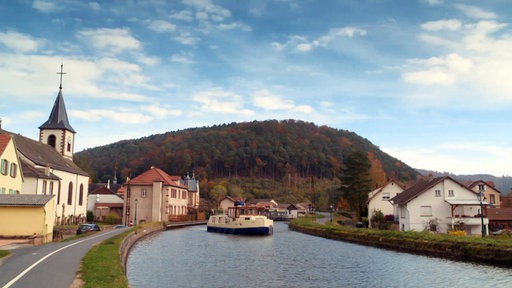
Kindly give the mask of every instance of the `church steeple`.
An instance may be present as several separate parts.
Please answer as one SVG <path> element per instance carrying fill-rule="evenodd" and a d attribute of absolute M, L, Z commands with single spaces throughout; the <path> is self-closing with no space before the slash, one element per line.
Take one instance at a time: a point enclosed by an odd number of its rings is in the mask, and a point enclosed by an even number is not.
<path fill-rule="evenodd" d="M 63 64 L 61 64 L 61 71 L 56 74 L 60 74 L 60 80 L 59 91 L 48 120 L 39 127 L 40 131 L 40 142 L 42 142 L 52 146 L 64 157 L 72 159 L 74 142 L 74 136 L 76 132 L 72 127 L 69 122 L 62 92 L 62 75 L 67 73 L 63 73 Z"/>

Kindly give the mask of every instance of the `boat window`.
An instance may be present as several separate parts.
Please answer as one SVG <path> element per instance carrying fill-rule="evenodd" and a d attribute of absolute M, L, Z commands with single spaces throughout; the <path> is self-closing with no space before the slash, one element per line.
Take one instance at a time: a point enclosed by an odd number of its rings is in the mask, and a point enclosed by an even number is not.
<path fill-rule="evenodd" d="M 248 217 L 245 217 L 245 220 L 250 220 L 252 218 Z"/>

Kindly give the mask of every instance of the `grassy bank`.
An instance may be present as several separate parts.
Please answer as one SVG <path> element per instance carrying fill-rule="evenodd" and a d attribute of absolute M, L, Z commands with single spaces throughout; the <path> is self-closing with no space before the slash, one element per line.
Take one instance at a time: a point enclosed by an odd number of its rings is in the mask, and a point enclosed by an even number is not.
<path fill-rule="evenodd" d="M 438 234 L 426 232 L 421 232 L 409 231 L 405 232 L 359 228 L 355 228 L 332 225 L 324 225 L 315 223 L 309 219 L 296 219 L 291 222 L 289 226 L 292 230 L 326 238 L 345 241 L 399 251 L 464 261 L 469 261 L 510 267 L 512 264 L 512 241 L 510 238 L 478 237 L 456 236 L 445 234 Z"/>
<path fill-rule="evenodd" d="M 0 258 L 6 257 L 6 256 L 10 255 L 10 252 L 7 250 L 0 250 Z"/>

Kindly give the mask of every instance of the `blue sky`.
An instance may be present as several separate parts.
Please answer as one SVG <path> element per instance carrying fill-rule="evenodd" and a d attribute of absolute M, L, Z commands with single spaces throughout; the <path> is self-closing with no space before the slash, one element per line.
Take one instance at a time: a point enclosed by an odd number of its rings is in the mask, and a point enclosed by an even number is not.
<path fill-rule="evenodd" d="M 63 93 L 71 124 L 77 132 L 75 151 L 130 139 L 182 129 L 235 122 L 274 119 L 295 119 L 352 131 L 366 138 L 386 152 L 414 167 L 463 174 L 487 173 L 499 176 L 512 174 L 512 92 L 512 6 L 509 1 L 378 0 L 338 1 L 253 0 L 241 1 L 186 0 L 178 1 L 153 0 L 137 1 L 14 0 L 0 2 L 0 115 L 3 128 L 37 140 L 39 126 L 46 121 L 58 92 L 60 64 L 64 63 Z"/>

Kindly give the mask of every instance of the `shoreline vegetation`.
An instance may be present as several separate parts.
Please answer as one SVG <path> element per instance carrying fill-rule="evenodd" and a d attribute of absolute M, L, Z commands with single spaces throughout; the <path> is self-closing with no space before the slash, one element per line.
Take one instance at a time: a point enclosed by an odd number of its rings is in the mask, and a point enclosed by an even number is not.
<path fill-rule="evenodd" d="M 458 261 L 471 262 L 489 265 L 505 267 L 512 267 L 512 239 L 508 238 L 504 239 L 492 237 L 482 238 L 425 232 L 407 231 L 403 232 L 388 230 L 382 230 L 363 228 L 356 228 L 344 226 L 328 224 L 321 224 L 315 223 L 310 217 L 306 217 L 292 220 L 289 224 L 289 229 L 311 235 L 330 239 L 343 241 L 396 251 L 448 259 Z"/>

